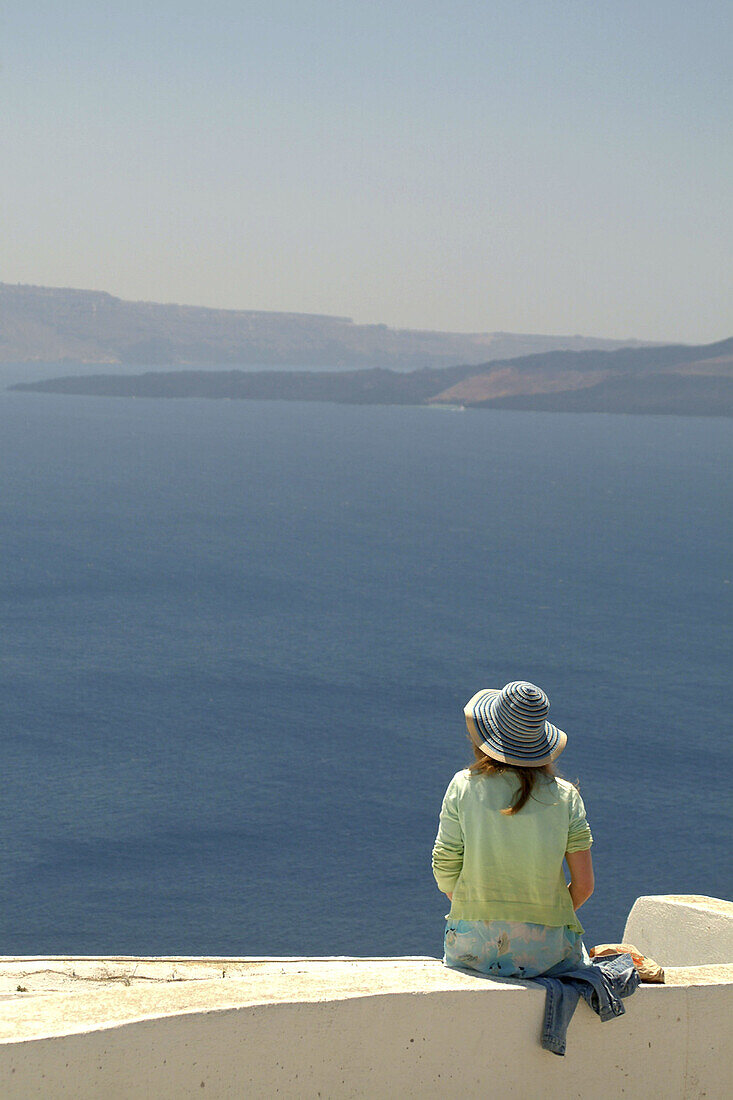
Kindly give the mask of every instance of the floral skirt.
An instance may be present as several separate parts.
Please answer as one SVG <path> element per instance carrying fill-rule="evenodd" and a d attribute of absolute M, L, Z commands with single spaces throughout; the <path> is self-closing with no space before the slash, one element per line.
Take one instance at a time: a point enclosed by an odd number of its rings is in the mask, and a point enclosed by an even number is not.
<path fill-rule="evenodd" d="M 447 918 L 444 941 L 445 951 L 443 962 L 446 966 L 473 970 L 490 976 L 529 978 L 548 974 L 553 975 L 591 963 L 580 935 L 567 926 L 557 927 L 513 921 L 470 921 Z"/>

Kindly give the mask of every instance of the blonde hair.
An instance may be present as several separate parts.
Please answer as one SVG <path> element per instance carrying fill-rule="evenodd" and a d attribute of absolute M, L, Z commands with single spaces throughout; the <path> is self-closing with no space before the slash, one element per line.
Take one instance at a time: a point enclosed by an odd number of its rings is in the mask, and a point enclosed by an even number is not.
<path fill-rule="evenodd" d="M 520 784 L 518 792 L 510 806 L 501 810 L 502 814 L 509 816 L 516 814 L 523 808 L 531 796 L 534 788 L 541 776 L 552 778 L 556 777 L 555 769 L 551 763 L 536 767 L 526 766 L 519 766 L 495 760 L 483 752 L 472 740 L 471 742 L 476 760 L 473 764 L 469 765 L 469 771 L 475 775 L 489 775 L 509 772 L 516 775 Z"/>

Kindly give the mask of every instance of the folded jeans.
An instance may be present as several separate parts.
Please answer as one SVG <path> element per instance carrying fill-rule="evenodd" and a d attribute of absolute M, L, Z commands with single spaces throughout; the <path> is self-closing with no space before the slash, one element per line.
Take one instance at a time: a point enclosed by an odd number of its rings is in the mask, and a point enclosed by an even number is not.
<path fill-rule="evenodd" d="M 553 976 L 543 975 L 530 980 L 546 988 L 545 1010 L 541 1040 L 544 1049 L 561 1056 L 565 1054 L 567 1030 L 581 995 L 603 1022 L 623 1014 L 625 1009 L 620 999 L 631 995 L 639 986 L 640 980 L 632 958 L 628 953 L 592 959 L 591 964 Z"/>

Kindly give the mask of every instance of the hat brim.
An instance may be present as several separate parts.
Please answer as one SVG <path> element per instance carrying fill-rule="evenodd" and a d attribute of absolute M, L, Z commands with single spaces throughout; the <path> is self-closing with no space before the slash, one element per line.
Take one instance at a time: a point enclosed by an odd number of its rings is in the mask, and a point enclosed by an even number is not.
<path fill-rule="evenodd" d="M 488 707 L 485 711 L 482 727 L 476 721 L 476 707 L 489 703 L 500 694 L 500 689 L 482 689 L 471 698 L 464 708 L 464 714 L 469 733 L 474 744 L 484 753 L 497 761 L 522 767 L 539 767 L 552 762 L 560 756 L 567 744 L 567 735 L 547 720 L 544 725 L 544 737 L 540 742 L 533 744 L 531 752 L 517 754 L 516 746 L 508 747 L 499 730 L 493 724 Z"/>

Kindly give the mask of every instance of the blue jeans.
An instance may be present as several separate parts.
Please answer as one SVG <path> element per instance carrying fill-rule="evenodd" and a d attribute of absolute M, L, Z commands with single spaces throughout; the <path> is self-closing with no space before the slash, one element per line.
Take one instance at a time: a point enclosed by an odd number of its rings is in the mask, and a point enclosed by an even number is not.
<path fill-rule="evenodd" d="M 564 1055 L 566 1050 L 566 1033 L 581 995 L 603 1022 L 626 1012 L 620 999 L 630 996 L 638 987 L 640 980 L 630 954 L 619 954 L 592 960 L 591 964 L 554 976 L 540 976 L 528 980 L 546 987 L 545 1011 L 541 1042 L 543 1048 L 557 1055 Z"/>

